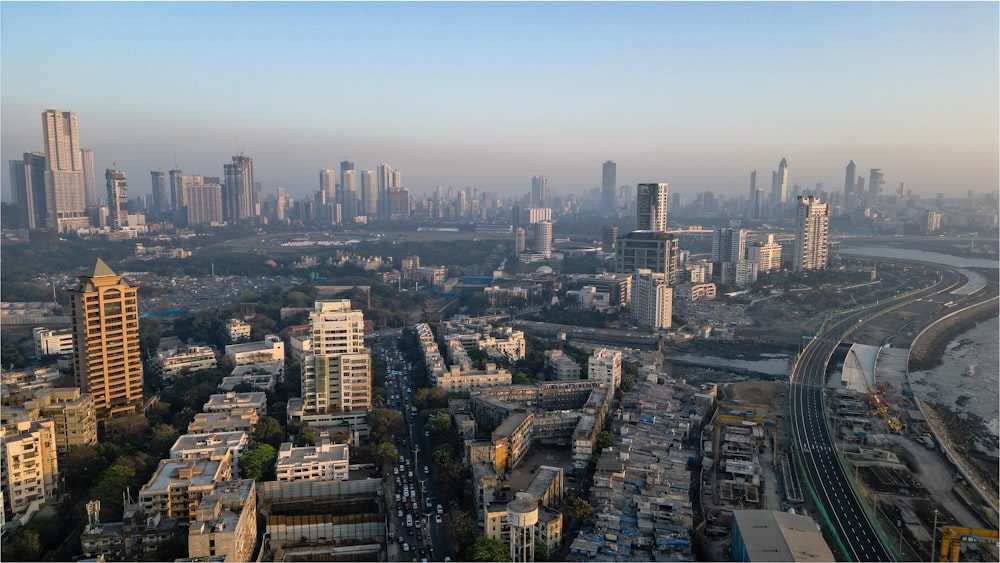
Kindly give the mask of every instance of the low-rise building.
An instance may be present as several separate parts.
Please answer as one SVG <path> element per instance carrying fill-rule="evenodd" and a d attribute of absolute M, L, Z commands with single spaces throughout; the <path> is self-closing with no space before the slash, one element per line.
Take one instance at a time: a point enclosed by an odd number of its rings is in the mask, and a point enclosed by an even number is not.
<path fill-rule="evenodd" d="M 553 374 L 556 379 L 562 381 L 580 379 L 581 369 L 579 364 L 567 356 L 561 350 L 556 349 L 544 351 L 546 366 L 551 369 Z"/>
<path fill-rule="evenodd" d="M 251 434 L 260 416 L 256 408 L 250 407 L 235 408 L 228 412 L 224 411 L 219 412 L 197 413 L 188 427 L 189 433 L 203 433 L 220 432 L 243 431 Z"/>
<path fill-rule="evenodd" d="M 190 526 L 188 534 L 188 549 L 190 558 L 209 558 L 221 555 L 226 562 L 242 562 L 251 561 L 257 530 L 257 498 L 254 480 L 244 479 L 217 483 L 211 492 L 203 497 L 197 509 L 194 523 Z"/>
<path fill-rule="evenodd" d="M 249 434 L 244 431 L 232 431 L 228 432 L 194 433 L 180 435 L 171 448 L 169 454 L 169 459 L 190 460 L 202 459 L 215 460 L 222 460 L 230 457 L 233 466 L 236 466 L 240 456 L 247 450 L 249 442 Z"/>
<path fill-rule="evenodd" d="M 295 447 L 289 442 L 282 443 L 279 450 L 276 465 L 276 476 L 279 481 L 317 480 L 347 480 L 349 471 L 349 446 L 345 444 L 336 444 L 325 438 L 317 446 Z"/>
<path fill-rule="evenodd" d="M 230 319 L 227 323 L 227 333 L 231 342 L 237 343 L 243 340 L 249 340 L 251 333 L 251 326 L 247 323 L 238 319 Z"/>
<path fill-rule="evenodd" d="M 33 330 L 35 357 L 40 358 L 47 355 L 71 355 L 73 352 L 73 337 L 72 328 L 58 329 L 51 329 L 43 327 L 35 327 Z"/>
<path fill-rule="evenodd" d="M 597 348 L 593 353 L 588 362 L 588 379 L 601 382 L 609 385 L 616 389 L 620 387 L 622 372 L 622 355 L 621 351 L 606 349 L 608 348 Z"/>
<path fill-rule="evenodd" d="M 285 357 L 285 349 L 284 342 L 276 335 L 266 335 L 263 341 L 249 342 L 241 344 L 226 345 L 225 355 L 233 365 L 238 365 L 284 361 Z"/>
<path fill-rule="evenodd" d="M 184 372 L 193 372 L 204 369 L 214 369 L 218 364 L 215 351 L 211 346 L 191 345 L 167 349 L 158 351 L 157 355 L 153 362 L 154 368 L 165 380 L 169 380 Z"/>
<path fill-rule="evenodd" d="M 194 522 L 198 506 L 202 498 L 211 492 L 215 483 L 231 480 L 231 457 L 220 460 L 195 459 L 189 460 L 165 459 L 161 461 L 149 481 L 141 487 L 139 497 L 147 512 L 158 512 L 168 517 L 177 517 L 180 525 L 186 527 Z"/>
<path fill-rule="evenodd" d="M 504 368 L 498 368 L 492 363 L 487 363 L 485 370 L 462 370 L 456 365 L 450 366 L 448 370 L 441 374 L 436 381 L 436 386 L 450 391 L 465 392 L 481 387 L 510 385 L 512 377 L 509 371 Z"/>
<path fill-rule="evenodd" d="M 165 518 L 159 512 L 149 513 L 140 502 L 133 502 L 128 499 L 123 510 L 123 521 L 117 522 L 101 523 L 100 518 L 100 501 L 91 501 L 87 503 L 88 523 L 80 537 L 84 557 L 107 561 L 149 561 L 164 560 L 163 554 L 158 551 L 180 535 L 180 526 L 177 518 Z"/>
<path fill-rule="evenodd" d="M 251 408 L 257 411 L 258 415 L 263 416 L 267 415 L 267 407 L 266 394 L 263 392 L 251 392 L 243 393 L 228 392 L 224 393 L 211 395 L 208 401 L 203 406 L 203 411 L 207 413 L 214 412 L 231 412 L 235 409 L 242 408 Z"/>
<path fill-rule="evenodd" d="M 20 406 L 9 405 L 0 412 L 0 424 L 10 424 L 20 421 L 34 421 L 51 419 L 54 423 L 57 452 L 64 453 L 73 445 L 92 445 L 97 443 L 97 421 L 92 395 L 81 392 L 76 386 L 66 388 L 43 388 L 17 395 L 15 399 L 24 401 Z"/>

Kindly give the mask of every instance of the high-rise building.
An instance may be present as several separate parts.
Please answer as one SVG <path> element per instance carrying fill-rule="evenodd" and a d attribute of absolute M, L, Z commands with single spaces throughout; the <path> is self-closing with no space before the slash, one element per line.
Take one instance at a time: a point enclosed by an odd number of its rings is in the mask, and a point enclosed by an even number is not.
<path fill-rule="evenodd" d="M 547 183 L 547 177 L 543 175 L 532 177 L 531 198 L 530 207 L 547 207 L 548 196 Z"/>
<path fill-rule="evenodd" d="M 668 183 L 642 183 L 637 185 L 636 216 L 636 231 L 652 231 L 665 232 L 667 224 Z"/>
<path fill-rule="evenodd" d="M 92 394 L 98 418 L 103 419 L 120 414 L 133 413 L 142 402 L 143 368 L 139 350 L 139 318 L 137 304 L 137 289 L 130 286 L 99 258 L 92 274 L 78 277 L 79 285 L 69 291 L 74 342 L 73 368 L 77 386 L 84 392 Z"/>
<path fill-rule="evenodd" d="M 519 226 L 515 231 L 515 248 L 516 254 L 520 254 L 524 252 L 526 247 L 526 233 L 524 228 Z"/>
<path fill-rule="evenodd" d="M 49 213 L 52 203 L 47 197 L 45 174 L 45 156 L 39 153 L 23 153 L 23 160 L 9 160 L 12 197 L 18 207 L 19 227 L 29 229 L 43 228 L 48 225 Z"/>
<path fill-rule="evenodd" d="M 620 387 L 622 371 L 622 352 L 617 350 L 612 350 L 605 348 L 597 348 L 593 352 L 588 361 L 588 379 L 592 381 L 600 381 L 609 385 L 616 389 Z"/>
<path fill-rule="evenodd" d="M 96 180 L 94 164 L 93 149 L 81 149 L 81 155 L 84 178 L 85 203 L 89 206 L 97 205 L 99 202 L 96 185 Z"/>
<path fill-rule="evenodd" d="M 747 261 L 758 264 L 758 272 L 765 272 L 781 269 L 782 250 L 781 245 L 775 242 L 773 234 L 768 234 L 766 241 L 758 241 L 753 243 L 747 247 Z"/>
<path fill-rule="evenodd" d="M 751 171 L 750 177 L 749 196 L 750 202 L 753 202 L 755 198 L 756 186 L 756 178 L 757 170 L 755 169 Z"/>
<path fill-rule="evenodd" d="M 377 203 L 378 195 L 376 177 L 375 171 L 367 170 L 361 173 L 360 191 L 361 201 L 361 209 L 359 214 L 372 218 L 376 218 L 378 213 Z"/>
<path fill-rule="evenodd" d="M 617 226 L 613 225 L 604 225 L 602 228 L 602 250 L 606 253 L 614 252 L 616 248 L 619 230 Z"/>
<path fill-rule="evenodd" d="M 855 192 L 856 166 L 852 159 L 850 160 L 846 168 L 844 193 L 845 201 L 845 208 L 848 212 L 854 210 L 857 206 L 857 195 Z"/>
<path fill-rule="evenodd" d="M 364 347 L 364 319 L 362 311 L 352 309 L 350 299 L 327 301 L 316 301 L 310 314 L 311 344 L 311 353 L 307 354 L 303 363 L 302 382 L 303 412 L 307 414 L 322 414 L 368 410 L 371 405 L 371 365 L 370 350 Z"/>
<path fill-rule="evenodd" d="M 552 248 L 552 223 L 549 221 L 542 221 L 535 224 L 535 235 L 533 249 L 535 253 L 544 255 L 547 258 L 551 256 Z"/>
<path fill-rule="evenodd" d="M 319 175 L 320 185 L 320 191 L 325 194 L 327 204 L 335 202 L 337 179 L 337 171 L 332 169 L 325 169 L 320 171 Z"/>
<path fill-rule="evenodd" d="M 232 156 L 232 164 L 224 164 L 225 182 L 223 188 L 223 216 L 225 221 L 234 222 L 256 216 L 256 191 L 254 185 L 253 163 L 252 158 L 242 155 Z"/>
<path fill-rule="evenodd" d="M 108 223 L 111 230 L 120 230 L 126 226 L 128 211 L 128 202 L 126 178 L 124 172 L 118 170 L 106 169 L 106 183 L 108 198 Z"/>
<path fill-rule="evenodd" d="M 176 168 L 169 171 L 171 204 L 175 214 L 175 218 L 185 215 L 185 208 L 187 204 L 186 196 L 183 179 L 182 170 Z"/>
<path fill-rule="evenodd" d="M 393 188 L 389 193 L 389 219 L 396 220 L 408 219 L 410 215 L 410 209 L 409 190 L 405 188 Z"/>
<path fill-rule="evenodd" d="M 786 159 L 782 158 L 779 164 L 778 170 L 772 173 L 772 181 L 771 204 L 778 208 L 783 207 L 786 202 L 788 194 L 788 164 Z"/>
<path fill-rule="evenodd" d="M 343 204 L 343 212 L 346 219 L 351 222 L 361 213 L 359 212 L 356 174 L 353 168 L 353 163 L 349 163 L 352 167 L 346 170 L 342 170 L 341 177 Z"/>
<path fill-rule="evenodd" d="M 640 269 L 648 269 L 657 273 L 663 273 L 669 285 L 677 284 L 679 250 L 676 236 L 664 232 L 656 231 L 634 231 L 624 235 L 618 239 L 616 251 L 616 272 L 622 274 L 631 274 Z"/>
<path fill-rule="evenodd" d="M 653 272 L 648 269 L 638 269 L 633 277 L 632 301 L 631 306 L 633 319 L 639 326 L 656 330 L 671 327 L 672 311 L 672 290 L 664 274 Z"/>
<path fill-rule="evenodd" d="M 746 243 L 746 231 L 742 229 L 719 227 L 713 231 L 712 255 L 713 271 L 723 283 L 731 284 L 735 283 L 737 264 L 744 260 Z"/>
<path fill-rule="evenodd" d="M 190 185 L 187 189 L 186 221 L 189 226 L 205 224 L 219 223 L 223 222 L 222 185 L 214 183 L 210 184 L 201 183 Z"/>
<path fill-rule="evenodd" d="M 884 180 L 884 176 L 881 169 L 871 169 L 869 178 L 867 196 L 866 194 L 865 203 L 867 207 L 877 207 L 880 194 L 885 183 Z"/>
<path fill-rule="evenodd" d="M 605 215 L 613 216 L 617 213 L 616 188 L 616 163 L 609 160 L 603 163 L 602 172 L 602 206 Z"/>
<path fill-rule="evenodd" d="M 68 232 L 89 226 L 89 219 L 86 214 L 86 198 L 82 157 L 78 139 L 77 117 L 75 113 L 56 110 L 47 110 L 42 113 L 45 153 L 45 178 L 46 200 L 53 204 L 49 209 L 48 227 L 56 228 L 61 232 Z"/>
<path fill-rule="evenodd" d="M 2 476 L 2 509 L 17 516 L 26 515 L 35 503 L 39 504 L 51 501 L 55 496 L 59 479 L 59 472 L 56 439 L 55 423 L 51 418 L 37 421 L 20 421 L 0 428 L 0 463 L 3 467 Z"/>
<path fill-rule="evenodd" d="M 166 173 L 162 171 L 151 171 L 151 183 L 153 206 L 157 214 L 164 214 L 170 211 L 170 199 L 167 192 Z"/>
<path fill-rule="evenodd" d="M 752 219 L 759 220 L 763 218 L 765 206 L 765 192 L 763 188 L 757 188 L 756 187 L 752 204 Z"/>
<path fill-rule="evenodd" d="M 378 219 L 389 219 L 391 215 L 390 208 L 390 192 L 394 191 L 401 188 L 401 179 L 399 171 L 394 169 L 388 164 L 383 163 L 377 166 L 376 174 L 378 197 Z"/>
<path fill-rule="evenodd" d="M 804 197 L 800 196 L 798 200 L 796 218 L 796 234 L 794 244 L 794 253 L 792 266 L 794 271 L 817 269 L 827 268 L 828 258 L 829 205 L 812 196 Z"/>

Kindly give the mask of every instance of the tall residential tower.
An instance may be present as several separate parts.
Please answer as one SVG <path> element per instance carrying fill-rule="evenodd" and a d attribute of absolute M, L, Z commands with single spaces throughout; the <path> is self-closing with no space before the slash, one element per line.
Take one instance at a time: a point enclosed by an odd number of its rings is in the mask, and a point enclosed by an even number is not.
<path fill-rule="evenodd" d="M 636 218 L 636 225 L 635 230 L 665 232 L 667 225 L 668 183 L 642 183 L 637 185 Z"/>
<path fill-rule="evenodd" d="M 797 204 L 796 223 L 796 234 L 794 244 L 794 252 L 792 266 L 794 271 L 817 269 L 826 269 L 828 261 L 829 204 L 823 203 L 817 198 L 813 196 L 804 197 L 799 195 Z"/>

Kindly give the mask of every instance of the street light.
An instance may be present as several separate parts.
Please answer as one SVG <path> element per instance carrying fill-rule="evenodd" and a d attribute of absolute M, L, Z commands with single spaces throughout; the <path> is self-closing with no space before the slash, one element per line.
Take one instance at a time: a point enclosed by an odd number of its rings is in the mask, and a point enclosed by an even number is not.
<path fill-rule="evenodd" d="M 934 556 L 936 537 L 936 533 L 937 521 L 939 512 L 936 508 L 934 511 L 934 523 L 932 529 L 932 539 L 930 549 L 930 556 L 929 561 L 934 562 Z"/>

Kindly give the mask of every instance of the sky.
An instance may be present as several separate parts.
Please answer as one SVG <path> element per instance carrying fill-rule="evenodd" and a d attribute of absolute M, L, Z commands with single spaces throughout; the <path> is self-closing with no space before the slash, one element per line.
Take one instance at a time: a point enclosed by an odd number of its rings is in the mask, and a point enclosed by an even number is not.
<path fill-rule="evenodd" d="M 881 167 L 889 190 L 901 183 L 923 196 L 997 191 L 1000 173 L 1000 3 L 749 2 L 473 3 L 222 2 L 54 3 L 4 1 L 0 3 L 0 152 L 5 163 L 42 148 L 41 112 L 54 108 L 77 113 L 81 148 L 93 148 L 100 192 L 106 167 L 125 171 L 130 195 L 150 193 L 150 171 L 180 167 L 184 173 L 223 177 L 222 166 L 241 151 L 254 159 L 255 175 L 267 195 L 279 186 L 302 198 L 318 189 L 320 169 L 337 168 L 345 156 L 361 171 L 385 162 L 400 170 L 404 185 L 419 195 L 441 186 L 520 194 L 529 191 L 533 175 L 546 175 L 553 194 L 580 194 L 600 185 L 603 161 L 616 161 L 618 185 L 663 181 L 680 193 L 747 194 L 750 171 L 757 169 L 757 186 L 770 190 L 770 175 L 782 157 L 789 161 L 789 183 L 843 190 L 846 163 L 853 158 L 860 176 Z M 10 200 L 8 166 L 4 165 L 2 196 Z"/>

